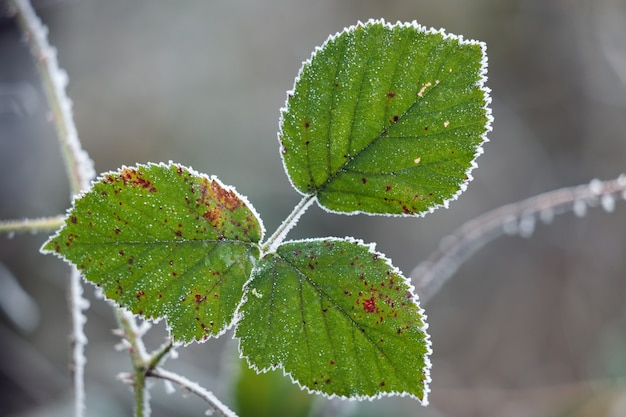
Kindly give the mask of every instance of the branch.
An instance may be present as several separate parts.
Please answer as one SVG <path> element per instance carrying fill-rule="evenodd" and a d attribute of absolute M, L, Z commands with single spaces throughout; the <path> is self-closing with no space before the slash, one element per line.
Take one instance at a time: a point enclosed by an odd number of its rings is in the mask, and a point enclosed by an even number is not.
<path fill-rule="evenodd" d="M 0 220 L 0 235 L 5 233 L 11 236 L 17 233 L 23 233 L 28 232 L 33 233 L 53 231 L 57 229 L 63 224 L 65 217 L 64 215 L 58 215 L 58 216 L 38 218 L 34 219 L 12 220 Z"/>
<path fill-rule="evenodd" d="M 532 234 L 537 216 L 545 223 L 551 222 L 554 216 L 571 210 L 578 216 L 583 216 L 589 206 L 601 205 L 608 212 L 613 211 L 616 199 L 626 199 L 626 175 L 622 174 L 617 179 L 608 181 L 593 180 L 588 184 L 551 191 L 511 204 L 499 207 L 465 223 L 454 232 L 441 240 L 439 247 L 429 258 L 418 265 L 411 273 L 411 277 L 422 302 L 427 302 L 447 281 L 466 260 L 488 242 L 504 234 L 518 234 L 526 238 Z"/>
<path fill-rule="evenodd" d="M 133 371 L 133 376 L 127 379 L 132 384 L 135 395 L 135 417 L 149 417 L 150 413 L 149 400 L 149 396 L 145 380 L 146 375 L 149 370 L 147 367 L 151 360 L 150 356 L 147 352 L 142 338 L 143 334 L 137 326 L 134 316 L 128 312 L 116 308 L 116 312 L 120 327 L 122 336 L 127 343 L 129 349 Z"/>
<path fill-rule="evenodd" d="M 188 391 L 196 395 L 210 405 L 212 411 L 216 411 L 220 415 L 226 417 L 237 417 L 237 415 L 225 405 L 219 401 L 219 400 L 214 394 L 202 387 L 197 383 L 175 373 L 160 368 L 156 368 L 147 372 L 147 376 L 158 378 L 176 383 Z"/>
<path fill-rule="evenodd" d="M 47 38 L 48 30 L 36 15 L 28 0 L 14 0 L 10 2 L 15 11 L 17 20 L 28 43 L 35 61 L 52 114 L 52 119 L 56 129 L 70 183 L 72 196 L 89 187 L 91 181 L 95 176 L 93 163 L 81 146 L 73 119 L 72 104 L 65 91 L 68 81 L 67 73 L 58 66 L 56 49 L 49 44 Z"/>
<path fill-rule="evenodd" d="M 13 0 L 8 3 L 14 11 L 18 22 L 34 57 L 52 114 L 53 119 L 69 179 L 72 195 L 78 194 L 82 189 L 87 189 L 95 175 L 93 163 L 81 146 L 73 119 L 72 104 L 65 91 L 68 80 L 67 74 L 59 68 L 55 49 L 48 44 L 47 36 L 48 30 L 37 16 L 28 0 Z M 72 266 L 69 291 L 69 304 L 72 320 L 72 356 L 70 367 L 73 376 L 75 396 L 74 409 L 75 417 L 83 417 L 85 410 L 84 367 L 86 361 L 84 350 L 87 340 L 83 330 L 87 318 L 83 313 L 89 303 L 82 297 L 82 286 L 80 273 Z"/>

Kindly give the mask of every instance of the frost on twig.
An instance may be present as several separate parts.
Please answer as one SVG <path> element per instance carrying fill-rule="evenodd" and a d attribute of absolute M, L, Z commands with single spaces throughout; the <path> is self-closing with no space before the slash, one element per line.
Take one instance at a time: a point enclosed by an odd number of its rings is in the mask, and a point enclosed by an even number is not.
<path fill-rule="evenodd" d="M 208 415 L 212 415 L 214 411 L 218 415 L 226 417 L 237 417 L 237 415 L 219 400 L 215 395 L 198 384 L 178 374 L 160 368 L 156 368 L 148 372 L 148 376 L 165 380 L 178 384 L 186 390 L 196 395 L 209 404 L 211 408 L 208 412 Z"/>
<path fill-rule="evenodd" d="M 49 44 L 47 38 L 48 30 L 37 16 L 28 0 L 14 0 L 9 3 L 13 7 L 18 22 L 29 45 L 42 80 L 61 148 L 69 178 L 72 193 L 76 194 L 89 187 L 90 182 L 95 176 L 93 163 L 81 146 L 73 118 L 71 101 L 68 97 L 65 90 L 68 80 L 67 73 L 59 68 L 55 49 Z M 86 361 L 84 350 L 87 340 L 83 330 L 87 317 L 82 313 L 89 305 L 83 297 L 80 273 L 73 267 L 70 275 L 69 302 L 72 320 L 72 357 L 70 367 L 72 371 L 75 391 L 74 412 L 76 417 L 83 417 L 85 410 L 84 368 Z"/>
<path fill-rule="evenodd" d="M 73 118 L 72 103 L 65 92 L 68 82 L 67 73 L 59 67 L 56 49 L 49 44 L 47 39 L 48 29 L 36 15 L 28 0 L 14 0 L 12 3 L 19 23 L 33 55 L 39 71 L 48 101 L 61 146 L 71 185 L 72 193 L 75 194 L 89 187 L 91 181 L 95 176 L 93 163 L 86 152 L 82 149 Z"/>
<path fill-rule="evenodd" d="M 579 217 L 584 215 L 589 207 L 601 206 L 605 211 L 610 212 L 614 210 L 616 199 L 626 199 L 626 174 L 622 174 L 617 179 L 608 181 L 593 180 L 587 184 L 550 191 L 518 202 L 499 207 L 465 223 L 453 233 L 442 239 L 438 249 L 427 259 L 419 264 L 411 273 L 411 277 L 422 302 L 426 301 L 435 294 L 466 260 L 488 242 L 504 234 L 526 237 L 530 236 L 534 230 L 536 219 L 549 224 L 554 216 L 571 210 Z"/>
<path fill-rule="evenodd" d="M 0 234 L 5 233 L 11 238 L 17 233 L 23 233 L 28 232 L 33 233 L 57 230 L 64 222 L 65 216 L 58 216 L 37 218 L 16 220 L 0 220 Z"/>

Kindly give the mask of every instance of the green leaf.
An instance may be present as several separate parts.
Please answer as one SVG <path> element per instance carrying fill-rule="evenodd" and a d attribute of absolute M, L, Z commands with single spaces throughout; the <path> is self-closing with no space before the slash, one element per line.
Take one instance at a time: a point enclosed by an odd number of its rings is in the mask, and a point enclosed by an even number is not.
<path fill-rule="evenodd" d="M 414 22 L 391 25 L 381 21 L 371 21 L 353 26 L 328 39 L 303 66 L 282 112 L 279 137 L 284 165 L 294 187 L 303 194 L 316 196 L 321 206 L 333 212 L 405 215 L 423 214 L 448 203 L 464 190 L 490 127 L 491 121 L 489 90 L 484 86 L 487 63 L 484 44 L 423 27 Z"/>
<path fill-rule="evenodd" d="M 77 266 L 87 280 L 101 288 L 105 296 L 126 309 L 150 319 L 166 318 L 173 338 L 180 342 L 189 342 L 219 335 L 233 323 L 235 310 L 243 295 L 243 286 L 260 255 L 258 244 L 262 237 L 263 229 L 257 215 L 241 196 L 215 178 L 208 178 L 182 166 L 171 163 L 167 165 L 141 165 L 123 168 L 100 178 L 89 191 L 75 200 L 62 229 L 45 243 L 42 249 L 59 255 Z"/>
<path fill-rule="evenodd" d="M 263 371 L 280 367 L 300 385 L 311 391 L 328 395 L 352 398 L 372 398 L 380 395 L 407 394 L 425 402 L 428 390 L 430 341 L 425 331 L 425 318 L 408 281 L 381 254 L 374 252 L 372 247 L 351 239 L 326 239 L 288 242 L 280 246 L 276 252 L 265 256 L 253 271 L 251 280 L 247 285 L 246 298 L 239 311 L 242 316 L 236 328 L 236 336 L 240 338 L 240 352 L 254 368 Z"/>

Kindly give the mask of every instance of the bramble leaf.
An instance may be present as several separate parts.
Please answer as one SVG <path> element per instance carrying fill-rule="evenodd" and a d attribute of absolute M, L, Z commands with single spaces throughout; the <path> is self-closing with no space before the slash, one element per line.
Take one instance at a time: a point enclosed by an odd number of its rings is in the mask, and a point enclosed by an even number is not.
<path fill-rule="evenodd" d="M 282 112 L 279 137 L 284 166 L 294 187 L 304 195 L 315 195 L 320 205 L 333 212 L 405 215 L 423 214 L 448 203 L 464 190 L 490 127 L 491 117 L 489 91 L 485 86 L 486 62 L 485 45 L 411 23 L 390 25 L 382 21 L 371 21 L 353 26 L 328 39 L 303 66 Z"/>
<path fill-rule="evenodd" d="M 233 323 L 235 311 L 243 296 L 243 286 L 260 254 L 258 243 L 262 239 L 263 227 L 258 217 L 242 196 L 215 178 L 208 178 L 182 166 L 171 163 L 167 165 L 139 165 L 135 167 L 124 167 L 117 172 L 106 174 L 95 183 L 91 189 L 75 200 L 62 229 L 45 243 L 42 249 L 59 255 L 77 266 L 89 282 L 101 287 L 105 296 L 126 309 L 150 319 L 166 318 L 174 341 L 189 342 L 219 335 Z"/>
<path fill-rule="evenodd" d="M 407 394 L 425 402 L 428 390 L 430 341 L 425 331 L 425 318 L 409 283 L 381 254 L 374 252 L 372 247 L 352 239 L 330 239 L 287 242 L 260 260 L 247 287 L 246 298 L 239 311 L 242 316 L 236 328 L 236 335 L 240 340 L 241 354 L 258 370 L 281 368 L 299 384 L 309 390 L 331 396 L 354 398 L 372 398 L 380 395 Z"/>

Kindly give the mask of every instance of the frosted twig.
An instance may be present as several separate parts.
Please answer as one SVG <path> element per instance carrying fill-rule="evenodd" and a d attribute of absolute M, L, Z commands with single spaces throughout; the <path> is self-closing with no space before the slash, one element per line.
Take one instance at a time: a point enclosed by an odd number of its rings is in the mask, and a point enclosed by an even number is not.
<path fill-rule="evenodd" d="M 188 391 L 196 395 L 209 404 L 211 408 L 222 416 L 227 417 L 237 417 L 237 415 L 219 400 L 215 395 L 198 384 L 178 374 L 159 368 L 155 368 L 147 373 L 148 376 L 170 381 L 179 385 Z"/>
<path fill-rule="evenodd" d="M 131 347 L 129 350 L 133 369 L 133 376 L 128 378 L 132 383 L 135 395 L 135 417 L 149 417 L 151 411 L 149 405 L 149 395 L 145 381 L 146 372 L 150 369 L 147 368 L 150 359 L 142 339 L 141 334 L 134 317 L 131 313 L 118 309 L 116 312 L 120 327 L 122 330 L 123 336 Z"/>
<path fill-rule="evenodd" d="M 60 216 L 47 217 L 30 219 L 12 220 L 0 220 L 0 234 L 8 234 L 23 233 L 28 232 L 33 233 L 53 231 L 59 228 L 63 223 L 65 216 L 59 215 Z"/>
<path fill-rule="evenodd" d="M 588 184 L 554 190 L 514 203 L 499 207 L 467 222 L 450 235 L 441 240 L 439 247 L 429 258 L 419 264 L 411 273 L 411 277 L 422 302 L 429 300 L 469 257 L 490 241 L 504 234 L 519 234 L 526 237 L 532 233 L 536 216 L 544 222 L 550 222 L 555 215 L 571 210 L 577 215 L 584 215 L 588 206 L 601 206 L 607 211 L 612 212 L 616 198 L 626 199 L 626 175 L 622 174 L 616 180 L 602 181 L 595 179 Z"/>
<path fill-rule="evenodd" d="M 84 353 L 84 349 L 87 342 L 87 338 L 84 332 L 84 326 L 87 320 L 83 312 L 89 307 L 89 302 L 83 296 L 83 291 L 80 272 L 72 265 L 70 280 L 70 286 L 69 291 L 70 295 L 71 317 L 72 332 L 71 337 L 72 359 L 70 366 L 72 370 L 75 395 L 75 416 L 79 417 L 84 415 L 86 406 L 85 398 L 84 375 L 84 370 L 86 362 L 86 357 Z"/>
<path fill-rule="evenodd" d="M 60 69 L 56 56 L 56 51 L 48 42 L 47 36 L 48 30 L 37 16 L 28 0 L 11 0 L 10 4 L 15 12 L 17 20 L 29 45 L 37 66 L 51 111 L 70 183 L 70 188 L 73 195 L 89 187 L 91 181 L 95 176 L 93 163 L 81 146 L 73 119 L 72 104 L 65 91 L 68 80 L 66 72 Z M 83 330 L 86 318 L 83 312 L 89 304 L 82 296 L 82 286 L 80 273 L 73 267 L 70 275 L 69 304 L 72 320 L 72 356 L 70 367 L 73 376 L 75 396 L 74 408 L 76 417 L 84 416 L 85 408 L 84 368 L 86 361 L 84 350 L 87 341 Z"/>
<path fill-rule="evenodd" d="M 68 81 L 67 73 L 58 66 L 56 49 L 49 44 L 47 38 L 48 30 L 37 16 L 28 0 L 14 0 L 10 2 L 15 9 L 17 20 L 21 27 L 35 60 L 52 114 L 52 118 L 57 132 L 70 182 L 72 196 L 89 187 L 91 181 L 95 176 L 93 163 L 81 146 L 73 119 L 72 104 L 65 91 Z"/>

